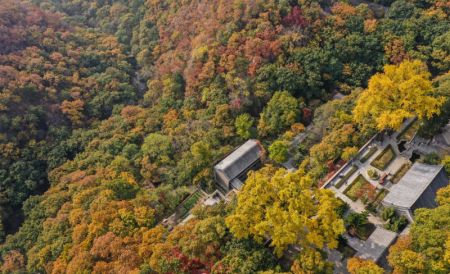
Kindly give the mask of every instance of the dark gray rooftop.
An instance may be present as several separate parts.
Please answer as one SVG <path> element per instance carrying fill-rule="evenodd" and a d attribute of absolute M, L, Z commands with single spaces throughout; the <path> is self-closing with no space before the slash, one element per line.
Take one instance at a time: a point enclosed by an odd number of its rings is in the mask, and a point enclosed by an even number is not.
<path fill-rule="evenodd" d="M 243 186 L 243 182 L 237 178 L 236 178 L 232 180 L 231 181 L 230 183 L 233 188 L 237 190 L 241 190 L 242 186 Z"/>
<path fill-rule="evenodd" d="M 390 189 L 390 191 L 383 200 L 383 204 L 390 204 L 406 208 L 411 208 L 419 198 L 422 194 L 439 174 L 443 167 L 444 166 L 438 165 L 430 165 L 419 163 L 415 163 L 407 172 L 401 179 L 397 184 L 393 185 Z"/>
<path fill-rule="evenodd" d="M 216 171 L 222 173 L 223 180 L 229 181 L 237 177 L 250 166 L 261 157 L 262 153 L 262 148 L 258 141 L 253 139 L 250 139 L 242 145 L 235 150 L 229 155 L 221 161 L 214 167 Z"/>
<path fill-rule="evenodd" d="M 397 233 L 390 231 L 380 227 L 377 227 L 367 240 L 363 242 L 362 246 L 358 250 L 355 256 L 365 259 L 369 259 L 377 262 L 385 252 L 388 247 L 393 243 L 397 236 Z"/>

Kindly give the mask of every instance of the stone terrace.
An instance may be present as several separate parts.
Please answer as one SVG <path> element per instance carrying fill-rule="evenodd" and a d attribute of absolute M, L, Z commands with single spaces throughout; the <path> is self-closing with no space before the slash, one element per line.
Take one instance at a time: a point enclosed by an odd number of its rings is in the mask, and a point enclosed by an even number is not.
<path fill-rule="evenodd" d="M 405 165 L 411 164 L 411 159 L 414 154 L 419 154 L 432 152 L 433 148 L 425 141 L 416 137 L 415 120 L 411 119 L 405 121 L 400 130 L 391 134 L 381 133 L 373 137 L 361 148 L 356 156 L 337 171 L 331 178 L 326 181 L 322 187 L 334 191 L 337 197 L 341 199 L 349 205 L 351 211 L 360 213 L 366 211 L 367 201 L 364 201 L 359 195 L 355 198 L 351 199 L 346 193 L 350 188 L 369 183 L 371 185 L 369 188 L 375 190 L 375 198 L 373 203 L 377 208 L 381 208 L 382 194 L 387 194 L 394 183 L 391 181 L 394 175 Z M 344 234 L 344 236 L 347 240 L 347 244 L 357 252 L 357 256 L 370 258 L 377 261 L 384 255 L 387 249 L 397 236 L 397 233 L 386 230 L 382 227 L 385 223 L 381 218 L 373 214 L 369 214 L 368 221 L 376 226 L 375 230 L 366 241 Z M 381 170 L 373 166 L 373 161 L 382 157 L 381 166 L 385 170 Z M 375 170 L 378 175 L 378 179 L 373 179 L 368 175 L 369 170 Z M 333 258 L 338 259 L 339 262 L 345 266 L 345 260 L 337 254 L 334 254 Z M 337 252 L 329 250 L 330 256 Z M 387 156 L 393 152 L 392 158 Z M 380 195 L 379 200 L 377 195 Z M 386 152 L 391 149 L 392 151 Z"/>

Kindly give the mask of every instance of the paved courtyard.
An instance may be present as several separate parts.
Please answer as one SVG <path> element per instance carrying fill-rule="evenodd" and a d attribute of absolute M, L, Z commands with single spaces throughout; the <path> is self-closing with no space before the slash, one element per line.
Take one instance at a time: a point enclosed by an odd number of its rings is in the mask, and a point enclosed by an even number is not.
<path fill-rule="evenodd" d="M 415 152 L 428 153 L 434 152 L 434 149 L 421 140 L 417 141 L 414 137 L 410 142 L 403 144 L 404 147 L 402 151 L 399 150 L 399 134 L 414 121 L 410 120 L 404 124 L 402 129 L 390 135 L 385 134 L 381 137 L 375 136 L 361 148 L 357 155 L 339 170 L 324 184 L 323 188 L 331 189 L 342 199 L 350 204 L 355 204 L 355 211 L 359 212 L 361 206 L 345 197 L 345 191 L 355 180 L 358 176 L 362 176 L 368 182 L 376 189 L 384 189 L 388 190 L 392 184 L 389 179 L 394 175 L 406 164 L 411 163 L 410 159 Z M 389 162 L 384 170 L 374 167 L 373 163 L 389 146 L 394 152 L 393 160 Z M 369 170 L 375 170 L 380 177 L 376 179 L 372 179 L 368 174 Z M 345 181 L 341 185 L 340 182 L 344 177 Z M 366 156 L 375 150 L 369 157 Z M 348 176 L 353 169 L 354 173 Z M 379 179 L 386 178 L 383 182 Z"/>
<path fill-rule="evenodd" d="M 427 154 L 433 152 L 437 152 L 435 146 L 430 145 L 430 141 L 419 138 L 411 127 L 415 121 L 412 119 L 405 122 L 400 130 L 391 134 L 376 135 L 363 146 L 355 157 L 343 166 L 329 179 L 325 183 L 323 187 L 334 191 L 336 196 L 348 204 L 351 212 L 355 212 L 360 213 L 366 211 L 367 203 L 363 203 L 362 199 L 358 196 L 352 199 L 346 191 L 350 190 L 358 180 L 362 180 L 364 185 L 369 182 L 376 194 L 383 190 L 383 193 L 388 193 L 390 188 L 396 183 L 393 179 L 398 171 L 406 166 L 411 165 L 411 160 L 421 154 Z M 377 261 L 382 261 L 385 253 L 388 248 L 396 238 L 398 234 L 383 228 L 386 222 L 376 215 L 369 213 L 368 219 L 376 228 L 366 241 L 362 240 L 356 237 L 351 236 L 346 233 L 344 236 L 347 240 L 347 245 L 357 251 L 356 256 Z M 346 273 L 345 270 L 346 259 L 337 251 L 328 251 L 329 259 L 337 264 L 338 273 Z M 375 170 L 378 175 L 378 179 L 372 179 L 369 175 L 369 170 Z M 384 158 L 381 166 L 374 164 L 374 160 Z M 381 199 L 375 199 L 374 203 L 378 206 Z M 403 173 L 399 173 L 397 177 L 401 177 Z"/>

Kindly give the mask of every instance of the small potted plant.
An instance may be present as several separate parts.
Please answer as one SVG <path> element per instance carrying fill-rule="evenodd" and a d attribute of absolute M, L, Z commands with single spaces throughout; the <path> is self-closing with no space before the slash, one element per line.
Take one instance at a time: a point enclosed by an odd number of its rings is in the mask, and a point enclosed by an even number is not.
<path fill-rule="evenodd" d="M 371 179 L 376 180 L 380 177 L 379 176 L 378 172 L 374 169 L 369 169 L 367 172 L 368 175 Z"/>

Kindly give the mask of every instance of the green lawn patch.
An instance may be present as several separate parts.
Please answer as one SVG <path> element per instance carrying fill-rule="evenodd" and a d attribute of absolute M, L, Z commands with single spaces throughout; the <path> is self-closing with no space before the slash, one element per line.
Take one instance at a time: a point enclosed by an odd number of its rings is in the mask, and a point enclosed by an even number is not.
<path fill-rule="evenodd" d="M 420 124 L 418 120 L 415 120 L 406 127 L 403 130 L 399 135 L 397 139 L 400 140 L 404 140 L 408 142 L 413 138 L 415 134 L 418 130 L 420 126 Z"/>
<path fill-rule="evenodd" d="M 189 210 L 193 208 L 196 203 L 197 203 L 201 196 L 201 195 L 200 191 L 197 191 L 190 196 L 184 201 L 183 206 L 186 210 Z"/>
<path fill-rule="evenodd" d="M 335 186 L 338 190 L 357 170 L 358 168 L 354 166 L 352 166 L 350 170 L 335 184 Z"/>
<path fill-rule="evenodd" d="M 352 200 L 355 201 L 359 198 L 367 196 L 372 196 L 374 191 L 374 187 L 365 179 L 363 175 L 360 174 L 345 190 L 344 193 L 347 196 Z"/>
<path fill-rule="evenodd" d="M 197 203 L 202 196 L 201 191 L 198 191 L 198 190 L 192 194 L 184 200 L 178 208 L 177 211 L 177 215 L 181 217 L 179 218 L 184 218 Z"/>
<path fill-rule="evenodd" d="M 395 158 L 396 155 L 391 145 L 388 145 L 371 163 L 372 166 L 380 170 L 385 170 L 389 165 Z"/>
<path fill-rule="evenodd" d="M 399 168 L 393 176 L 391 180 L 391 182 L 395 184 L 399 182 L 401 178 L 405 175 L 406 172 L 410 169 L 411 165 L 410 163 L 405 163 Z"/>
<path fill-rule="evenodd" d="M 365 162 L 378 150 L 377 147 L 373 146 L 374 147 L 371 147 L 367 153 L 361 157 L 360 162 L 363 163 Z"/>

